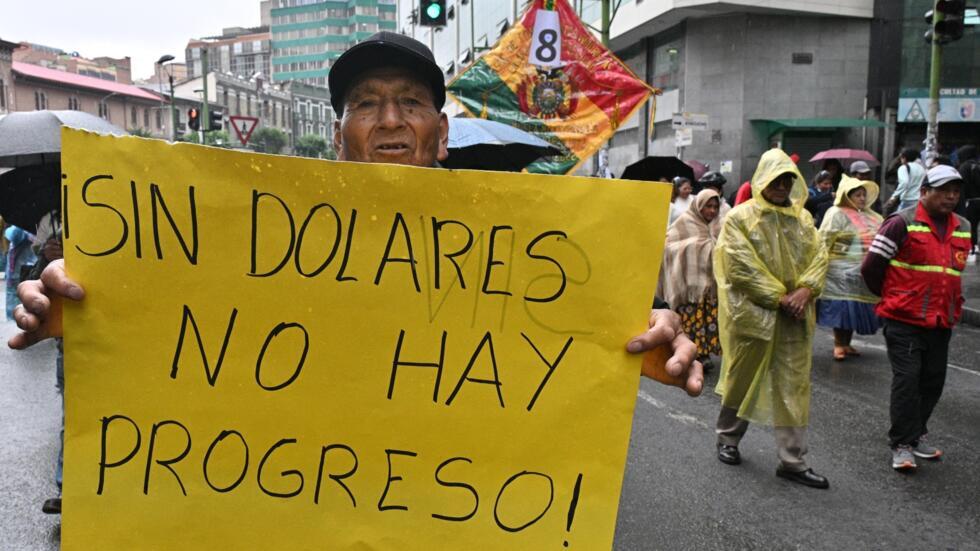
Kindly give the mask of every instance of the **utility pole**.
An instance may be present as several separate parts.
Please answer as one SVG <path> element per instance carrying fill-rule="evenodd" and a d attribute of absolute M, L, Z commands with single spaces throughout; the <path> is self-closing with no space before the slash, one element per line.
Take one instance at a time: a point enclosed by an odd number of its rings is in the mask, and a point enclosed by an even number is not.
<path fill-rule="evenodd" d="M 930 96 L 930 103 L 925 144 L 926 151 L 934 156 L 937 152 L 938 130 L 939 90 L 941 68 L 942 46 L 938 36 L 933 35 L 931 42 Z M 936 28 L 938 23 L 944 20 L 945 14 L 939 9 L 939 0 L 934 0 L 932 13 L 933 17 L 932 26 Z"/>
<path fill-rule="evenodd" d="M 177 127 L 178 123 L 176 107 L 174 101 L 174 80 L 173 75 L 168 72 L 170 93 L 170 109 L 172 130 L 171 135 L 171 141 L 177 141 Z"/>
<path fill-rule="evenodd" d="M 608 48 L 610 36 L 611 0 L 601 0 L 601 40 L 604 47 Z"/>
<path fill-rule="evenodd" d="M 208 98 L 208 76 L 209 72 L 208 61 L 208 49 L 205 45 L 201 50 L 202 71 L 203 79 L 203 93 L 200 130 L 201 145 L 206 144 L 206 134 L 210 126 L 210 120 Z"/>

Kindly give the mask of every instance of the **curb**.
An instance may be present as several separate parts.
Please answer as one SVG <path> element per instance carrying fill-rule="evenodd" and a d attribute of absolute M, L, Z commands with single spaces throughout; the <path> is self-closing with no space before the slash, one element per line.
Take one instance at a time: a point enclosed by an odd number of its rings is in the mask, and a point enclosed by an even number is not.
<path fill-rule="evenodd" d="M 980 327 L 980 310 L 974 308 L 964 307 L 963 306 L 961 318 L 961 322 L 975 327 Z"/>

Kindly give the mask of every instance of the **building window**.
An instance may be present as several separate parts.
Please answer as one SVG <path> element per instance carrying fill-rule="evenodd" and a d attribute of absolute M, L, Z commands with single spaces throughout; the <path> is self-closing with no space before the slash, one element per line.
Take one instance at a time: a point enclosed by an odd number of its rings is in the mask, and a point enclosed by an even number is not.
<path fill-rule="evenodd" d="M 7 102 L 6 99 L 6 88 L 4 80 L 0 77 L 0 109 L 5 110 Z"/>
<path fill-rule="evenodd" d="M 156 123 L 156 127 L 161 130 L 165 129 L 164 128 L 162 117 L 162 112 L 159 108 L 155 112 Z"/>
<path fill-rule="evenodd" d="M 48 108 L 46 94 L 43 92 L 35 91 L 35 102 L 36 110 L 44 110 Z"/>
<path fill-rule="evenodd" d="M 98 106 L 99 110 L 99 117 L 107 120 L 111 120 L 108 104 L 104 100 L 99 102 Z"/>
<path fill-rule="evenodd" d="M 680 49 L 682 45 L 682 39 L 678 39 L 656 46 L 653 53 L 654 61 L 653 75 L 650 83 L 659 88 L 666 90 L 677 88 L 680 80 L 681 62 Z"/>
<path fill-rule="evenodd" d="M 136 125 L 137 127 L 137 109 L 134 105 L 131 108 L 131 126 L 135 127 Z"/>
<path fill-rule="evenodd" d="M 68 110 L 79 110 L 79 103 L 78 98 L 74 96 L 70 96 L 68 99 Z"/>

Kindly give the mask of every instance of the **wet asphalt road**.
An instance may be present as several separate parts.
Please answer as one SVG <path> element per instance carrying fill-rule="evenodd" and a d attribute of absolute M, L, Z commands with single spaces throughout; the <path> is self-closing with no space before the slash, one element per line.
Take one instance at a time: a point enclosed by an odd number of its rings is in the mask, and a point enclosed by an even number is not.
<path fill-rule="evenodd" d="M 819 332 L 815 349 L 809 461 L 814 470 L 830 478 L 831 490 L 807 489 L 775 477 L 776 460 L 771 431 L 766 427 L 752 427 L 742 443 L 743 465 L 732 468 L 715 459 L 713 425 L 720 401 L 711 391 L 718 373 L 709 375 L 707 392 L 697 399 L 645 379 L 637 402 L 615 541 L 616 550 L 811 549 L 980 549 L 980 366 L 980 329 L 964 326 L 955 331 L 945 393 L 931 421 L 932 441 L 948 453 L 942 462 L 923 464 L 913 476 L 892 472 L 886 442 L 890 375 L 881 335 L 855 343 L 865 353 L 862 358 L 841 363 L 831 362 L 831 336 L 825 331 Z M 23 354 L 0 349 L 0 550 L 46 550 L 58 548 L 58 519 L 39 512 L 43 500 L 54 495 L 53 470 L 59 417 L 58 400 L 54 385 L 54 347 L 49 342 Z M 14 329 L 11 322 L 0 322 L 0 338 L 5 342 Z M 569 539 L 574 550 L 574 532 Z"/>
<path fill-rule="evenodd" d="M 954 333 L 944 394 L 930 422 L 931 441 L 948 455 L 938 463 L 921 460 L 919 469 L 909 476 L 892 471 L 887 441 L 890 371 L 881 334 L 854 342 L 864 354 L 860 359 L 837 362 L 832 361 L 832 335 L 826 330 L 819 331 L 815 343 L 808 462 L 815 471 L 830 478 L 830 490 L 811 489 L 774 477 L 777 464 L 771 428 L 752 426 L 741 444 L 743 464 L 732 468 L 715 458 L 713 429 L 720 402 L 712 390 L 718 373 L 709 375 L 704 396 L 695 399 L 651 381 L 643 381 L 634 416 L 627 471 L 624 480 L 615 546 L 617 550 L 652 549 L 686 550 L 721 549 L 810 549 L 955 550 L 980 549 L 980 349 L 980 329 L 961 325 Z"/>

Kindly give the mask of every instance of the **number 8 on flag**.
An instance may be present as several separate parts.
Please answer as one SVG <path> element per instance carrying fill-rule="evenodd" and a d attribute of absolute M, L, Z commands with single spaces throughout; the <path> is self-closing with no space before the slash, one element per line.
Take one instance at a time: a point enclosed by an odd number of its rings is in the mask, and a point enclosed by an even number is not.
<path fill-rule="evenodd" d="M 563 65 L 561 58 L 561 29 L 558 12 L 545 10 L 537 10 L 532 37 L 532 42 L 529 54 L 529 61 L 532 65 L 544 67 L 559 67 Z"/>

